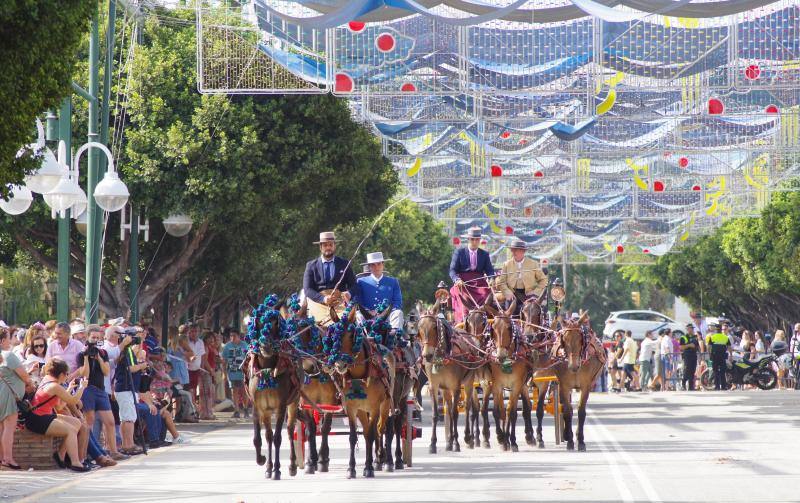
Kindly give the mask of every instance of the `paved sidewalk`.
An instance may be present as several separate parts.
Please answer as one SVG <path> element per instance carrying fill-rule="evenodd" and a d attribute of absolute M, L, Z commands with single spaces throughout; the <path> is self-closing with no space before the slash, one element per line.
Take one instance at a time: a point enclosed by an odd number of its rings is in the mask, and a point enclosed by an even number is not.
<path fill-rule="evenodd" d="M 70 476 L 66 483 L 34 494 L 24 501 L 206 502 L 371 501 L 683 501 L 757 502 L 798 501 L 797 482 L 800 478 L 797 454 L 800 450 L 800 392 L 747 392 L 727 393 L 687 392 L 612 395 L 594 394 L 591 399 L 586 431 L 588 453 L 568 452 L 553 443 L 552 423 L 546 419 L 544 451 L 521 444 L 519 453 L 501 452 L 493 442 L 492 449 L 464 450 L 460 453 L 445 452 L 440 430 L 439 454 L 428 455 L 429 422 L 424 422 L 424 439 L 416 441 L 414 467 L 394 473 L 376 472 L 375 479 L 362 479 L 363 440 L 358 454 L 357 480 L 345 480 L 345 466 L 348 454 L 346 436 L 333 437 L 331 472 L 288 477 L 288 442 L 283 441 L 283 481 L 265 480 L 262 467 L 255 465 L 251 425 L 242 423 L 196 435 L 191 445 L 157 450 L 154 454 L 84 476 Z M 334 428 L 343 428 L 338 419 Z"/>

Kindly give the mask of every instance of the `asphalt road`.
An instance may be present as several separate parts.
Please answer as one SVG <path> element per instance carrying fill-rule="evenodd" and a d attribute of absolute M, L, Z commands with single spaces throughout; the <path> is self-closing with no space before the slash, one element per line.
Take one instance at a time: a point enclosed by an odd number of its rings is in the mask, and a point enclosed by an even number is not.
<path fill-rule="evenodd" d="M 423 439 L 415 441 L 414 467 L 393 473 L 377 472 L 374 479 L 362 479 L 363 448 L 357 453 L 359 478 L 347 481 L 344 474 L 348 453 L 346 436 L 333 437 L 331 472 L 288 477 L 288 444 L 284 440 L 283 481 L 265 480 L 263 468 L 256 465 L 249 423 L 240 422 L 206 432 L 195 431 L 191 445 L 170 447 L 88 475 L 76 475 L 59 472 L 0 473 L 0 496 L 6 501 L 154 502 L 159 501 L 215 502 L 364 501 L 684 501 L 757 502 L 800 501 L 800 434 L 800 393 L 747 391 L 726 393 L 686 392 L 611 395 L 595 394 L 591 397 L 586 432 L 588 453 L 570 452 L 554 444 L 551 417 L 545 420 L 545 450 L 521 444 L 519 453 L 501 452 L 493 440 L 492 448 L 463 449 L 461 453 L 444 452 L 443 432 L 439 431 L 439 454 L 428 455 L 430 422 L 425 418 Z M 340 419 L 334 428 L 343 428 Z"/>

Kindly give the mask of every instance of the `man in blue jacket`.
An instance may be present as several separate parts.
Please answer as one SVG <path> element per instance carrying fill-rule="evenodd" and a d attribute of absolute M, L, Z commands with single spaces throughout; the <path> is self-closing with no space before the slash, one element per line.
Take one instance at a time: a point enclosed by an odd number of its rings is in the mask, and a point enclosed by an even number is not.
<path fill-rule="evenodd" d="M 388 320 L 393 330 L 398 330 L 402 328 L 404 323 L 404 315 L 402 309 L 402 295 L 399 282 L 396 278 L 384 275 L 384 262 L 392 259 L 384 259 L 382 252 L 367 253 L 367 264 L 370 270 L 370 274 L 357 278 L 358 292 L 354 298 L 356 302 L 367 310 L 374 316 L 381 313 L 376 312 L 377 307 L 384 299 L 388 300 L 393 308 L 389 316 Z M 358 317 L 362 317 L 359 312 Z"/>
<path fill-rule="evenodd" d="M 480 227 L 472 227 L 462 237 L 468 240 L 468 246 L 455 249 L 453 253 L 449 273 L 454 285 L 451 289 L 451 300 L 456 322 L 462 322 L 471 308 L 482 305 L 491 292 L 489 282 L 493 280 L 495 272 L 491 262 L 491 257 L 487 251 L 480 248 L 481 241 L 483 237 Z"/>
<path fill-rule="evenodd" d="M 335 255 L 337 241 L 333 232 L 321 232 L 319 241 L 314 243 L 320 245 L 320 256 L 308 262 L 306 266 L 303 283 L 303 293 L 308 302 L 309 313 L 321 322 L 329 319 L 329 307 L 333 307 L 338 311 L 343 310 L 343 304 L 349 301 L 355 294 L 357 287 L 355 275 L 351 265 L 345 259 Z"/>

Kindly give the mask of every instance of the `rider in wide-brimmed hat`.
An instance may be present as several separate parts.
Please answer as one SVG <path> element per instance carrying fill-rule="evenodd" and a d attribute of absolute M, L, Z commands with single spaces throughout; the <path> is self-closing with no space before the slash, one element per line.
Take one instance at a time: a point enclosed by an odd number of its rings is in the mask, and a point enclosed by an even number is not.
<path fill-rule="evenodd" d="M 307 263 L 304 275 L 303 290 L 305 297 L 309 302 L 309 309 L 312 315 L 321 320 L 326 318 L 329 312 L 328 306 L 340 305 L 342 301 L 347 302 L 355 295 L 358 287 L 356 281 L 355 275 L 347 260 L 335 255 L 337 240 L 333 231 L 320 232 L 319 240 L 313 243 L 318 245 L 321 253 L 319 257 Z"/>
<path fill-rule="evenodd" d="M 451 261 L 449 273 L 454 285 L 451 289 L 451 300 L 456 322 L 463 321 L 470 308 L 482 305 L 491 292 L 489 283 L 495 272 L 488 252 L 480 248 L 483 237 L 480 227 L 472 227 L 462 237 L 468 240 L 468 246 L 455 249 Z"/>
<path fill-rule="evenodd" d="M 541 270 L 537 261 L 525 256 L 527 248 L 527 242 L 514 237 L 508 245 L 512 253 L 512 257 L 504 263 L 500 274 L 497 278 L 495 284 L 496 293 L 495 298 L 501 303 L 506 301 L 510 303 L 513 298 L 517 298 L 516 315 L 527 298 L 541 295 L 547 285 L 547 277 Z"/>

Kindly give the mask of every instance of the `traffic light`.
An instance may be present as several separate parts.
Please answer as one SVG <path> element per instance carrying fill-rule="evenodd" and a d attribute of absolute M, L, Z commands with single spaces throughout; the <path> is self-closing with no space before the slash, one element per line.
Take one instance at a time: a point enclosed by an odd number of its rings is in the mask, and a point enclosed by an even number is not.
<path fill-rule="evenodd" d="M 636 291 L 632 291 L 631 294 L 631 298 L 634 304 L 637 308 L 640 307 L 641 303 L 641 299 L 640 292 Z"/>

